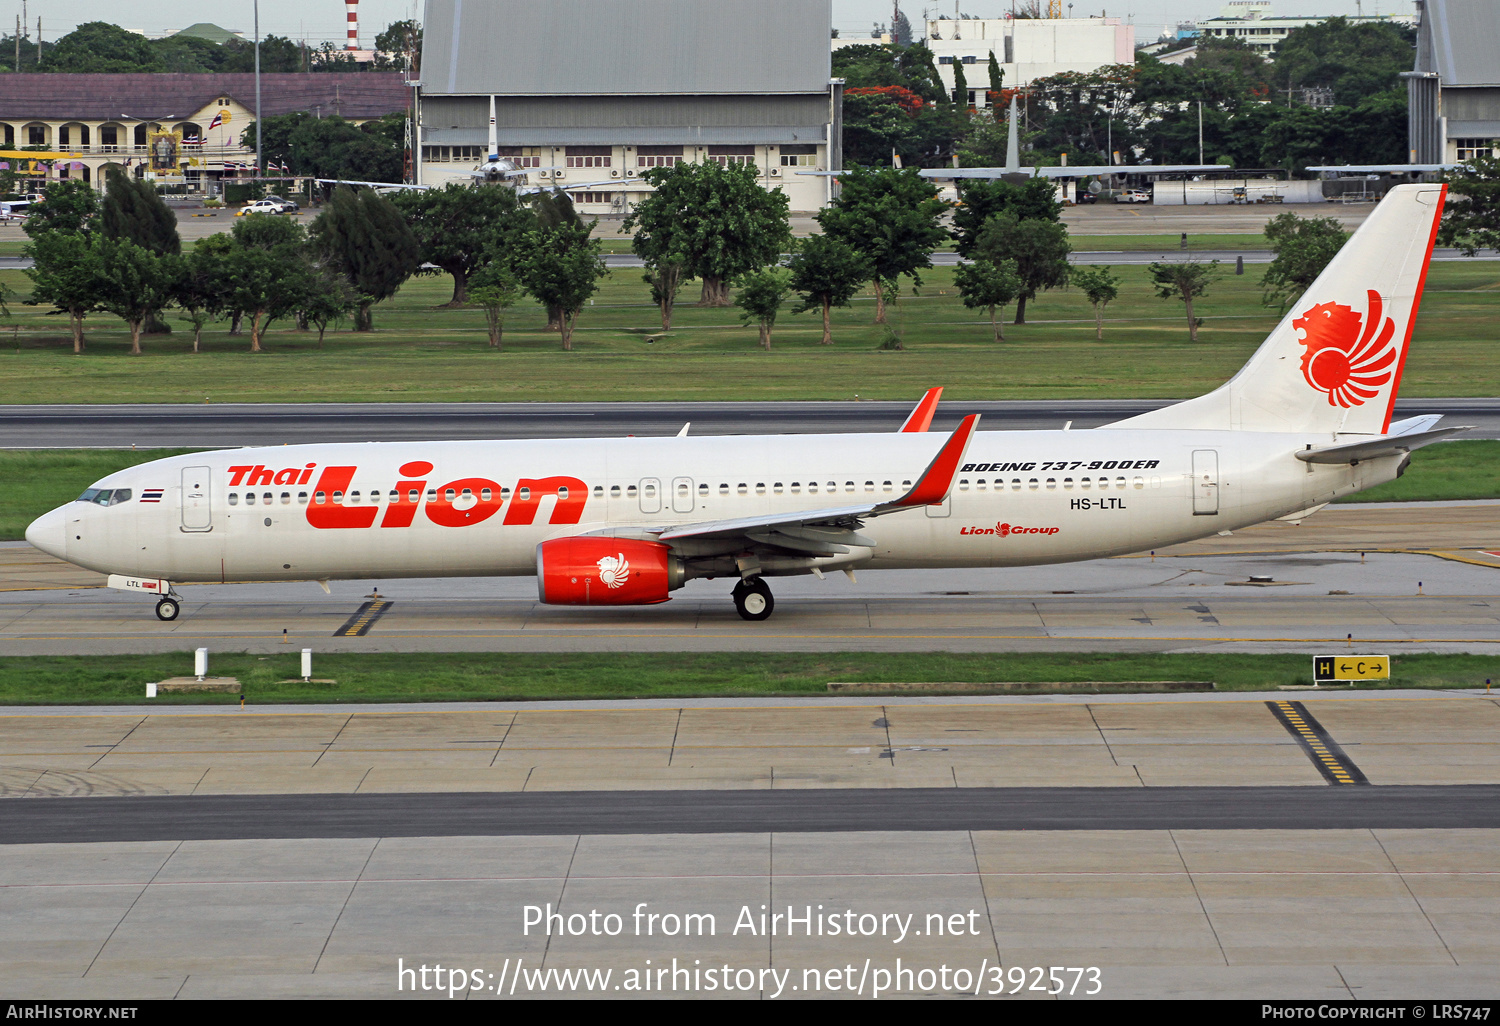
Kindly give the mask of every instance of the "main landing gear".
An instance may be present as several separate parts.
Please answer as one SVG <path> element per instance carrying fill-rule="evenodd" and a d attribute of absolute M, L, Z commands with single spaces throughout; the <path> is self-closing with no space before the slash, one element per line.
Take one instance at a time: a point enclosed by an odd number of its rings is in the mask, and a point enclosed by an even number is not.
<path fill-rule="evenodd" d="M 745 620 L 760 621 L 767 619 L 774 610 L 774 600 L 769 588 L 759 576 L 738 582 L 731 593 L 738 614 Z"/>
<path fill-rule="evenodd" d="M 156 615 L 160 621 L 173 621 L 178 617 L 180 610 L 180 602 L 175 596 L 165 596 L 160 599 L 156 606 Z"/>

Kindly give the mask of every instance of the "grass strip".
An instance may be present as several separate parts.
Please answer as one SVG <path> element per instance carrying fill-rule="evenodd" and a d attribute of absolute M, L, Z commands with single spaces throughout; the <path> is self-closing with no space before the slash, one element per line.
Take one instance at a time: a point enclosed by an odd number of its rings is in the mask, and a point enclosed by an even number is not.
<path fill-rule="evenodd" d="M 696 282 L 685 286 L 671 332 L 664 334 L 638 269 L 613 272 L 579 317 L 573 352 L 562 353 L 558 334 L 545 331 L 545 311 L 529 300 L 507 311 L 503 351 L 488 346 L 483 309 L 446 307 L 453 290 L 448 275 L 419 276 L 375 308 L 373 333 L 330 332 L 320 347 L 316 335 L 279 320 L 267 330 L 264 353 L 250 354 L 248 335 L 230 336 L 223 321 L 204 331 L 203 352 L 191 353 L 191 330 L 170 310 L 171 334 L 146 336 L 143 356 L 129 356 L 129 338 L 120 319 L 99 313 L 86 319 L 86 352 L 74 356 L 66 319 L 25 303 L 32 283 L 19 271 L 0 271 L 0 279 L 18 292 L 8 320 L 0 321 L 0 403 L 415 401 L 578 401 L 895 399 L 916 401 L 927 387 L 946 384 L 945 400 L 1186 397 L 1211 391 L 1239 370 L 1280 318 L 1280 311 L 1262 306 L 1258 267 L 1236 277 L 1231 265 L 1194 308 L 1206 320 L 1197 345 L 1189 342 L 1183 304 L 1156 299 L 1145 267 L 1120 266 L 1121 294 L 1105 310 L 1103 342 L 1095 341 L 1093 311 L 1078 289 L 1047 291 L 1028 305 L 1028 324 L 1005 326 L 1006 341 L 995 343 L 986 312 L 967 310 L 955 292 L 952 267 L 925 270 L 919 296 L 907 286 L 890 313 L 890 327 L 902 338 L 903 351 L 881 350 L 887 328 L 874 324 L 874 300 L 868 289 L 851 306 L 833 311 L 833 346 L 820 346 L 820 320 L 812 313 L 779 317 L 770 353 L 758 349 L 756 329 L 739 321 L 739 308 L 699 308 Z M 1500 395 L 1500 362 L 1493 360 L 1493 326 L 1500 317 L 1500 264 L 1450 261 L 1433 264 L 1402 385 L 1403 396 Z"/>
<path fill-rule="evenodd" d="M 827 696 L 828 681 L 936 682 L 1213 680 L 1221 691 L 1252 691 L 1313 682 L 1310 655 L 1208 655 L 1104 653 L 603 653 L 315 653 L 314 676 L 338 681 L 334 686 L 277 682 L 299 676 L 299 649 L 271 655 L 217 652 L 210 654 L 211 675 L 238 677 L 249 704 L 355 702 L 416 702 L 719 697 Z M 239 696 L 210 693 L 176 693 L 146 700 L 144 684 L 191 672 L 191 652 L 144 655 L 0 657 L 0 705 L 237 704 Z M 1393 658 L 1391 688 L 1469 688 L 1483 685 L 1487 675 L 1498 676 L 1495 657 L 1443 654 L 1420 654 Z"/>

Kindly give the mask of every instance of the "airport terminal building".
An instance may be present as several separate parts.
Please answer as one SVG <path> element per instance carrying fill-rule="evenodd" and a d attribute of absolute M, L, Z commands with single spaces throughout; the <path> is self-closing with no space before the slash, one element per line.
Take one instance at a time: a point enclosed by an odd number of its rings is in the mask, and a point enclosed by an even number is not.
<path fill-rule="evenodd" d="M 827 202 L 830 178 L 796 173 L 842 169 L 833 126 L 841 94 L 830 80 L 831 3 L 827 0 L 759 0 L 753 5 L 730 5 L 718 0 L 554 0 L 544 5 L 514 0 L 426 0 L 420 97 L 421 157 L 418 181 L 431 185 L 460 179 L 486 157 L 490 97 L 495 99 L 499 155 L 538 171 L 531 183 L 567 190 L 582 214 L 624 214 L 649 190 L 640 173 L 689 160 L 752 165 L 765 188 L 786 191 L 792 210 L 817 210 Z"/>

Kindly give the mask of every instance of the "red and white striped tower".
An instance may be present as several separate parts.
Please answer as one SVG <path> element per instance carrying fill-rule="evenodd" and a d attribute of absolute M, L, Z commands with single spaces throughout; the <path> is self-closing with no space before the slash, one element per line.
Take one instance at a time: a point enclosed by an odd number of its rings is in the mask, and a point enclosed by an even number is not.
<path fill-rule="evenodd" d="M 358 49 L 358 27 L 357 0 L 345 0 L 347 24 L 347 35 L 346 50 L 353 51 Z"/>

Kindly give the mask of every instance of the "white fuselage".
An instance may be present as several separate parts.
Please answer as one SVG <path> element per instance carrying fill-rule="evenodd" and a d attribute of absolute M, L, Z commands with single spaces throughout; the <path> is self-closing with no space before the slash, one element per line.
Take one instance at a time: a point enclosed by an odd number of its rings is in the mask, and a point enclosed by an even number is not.
<path fill-rule="evenodd" d="M 889 500 L 909 490 L 945 440 L 937 432 L 297 445 L 209 452 L 159 460 L 111 475 L 96 486 L 131 490 L 131 498 L 109 506 L 76 501 L 36 521 L 27 537 L 70 562 L 101 572 L 182 582 L 405 577 L 530 575 L 536 572 L 536 547 L 551 538 L 588 533 L 648 538 L 662 527 Z M 1293 451 L 1331 441 L 1326 434 L 1101 429 L 976 433 L 945 502 L 869 520 L 858 532 L 875 544 L 816 559 L 764 559 L 761 572 L 769 576 L 823 569 L 1013 566 L 1070 561 L 1153 549 L 1292 514 L 1394 478 L 1401 457 L 1333 465 L 1303 463 Z M 708 547 L 687 542 L 677 548 L 694 576 L 712 576 Z"/>

